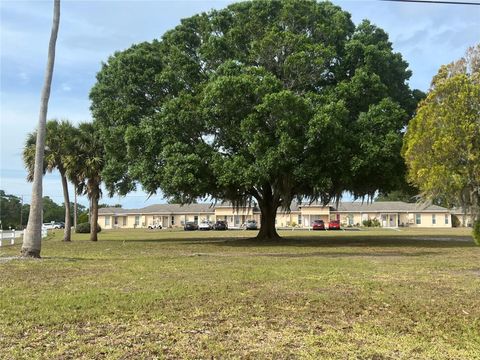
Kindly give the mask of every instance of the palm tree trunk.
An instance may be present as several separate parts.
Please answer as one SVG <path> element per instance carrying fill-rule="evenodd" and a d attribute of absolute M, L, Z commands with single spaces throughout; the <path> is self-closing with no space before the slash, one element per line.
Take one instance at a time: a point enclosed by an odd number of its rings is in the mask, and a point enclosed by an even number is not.
<path fill-rule="evenodd" d="M 78 209 L 77 202 L 77 187 L 75 183 L 74 186 L 74 228 L 76 231 L 77 225 L 77 213 Z"/>
<path fill-rule="evenodd" d="M 90 230 L 90 240 L 93 241 L 98 241 L 97 230 L 98 216 L 98 212 L 99 190 L 99 186 L 95 185 L 92 190 L 91 203 L 91 207 Z"/>
<path fill-rule="evenodd" d="M 60 174 L 61 176 L 65 208 L 65 222 L 64 237 L 63 241 L 70 242 L 71 240 L 71 222 L 70 205 L 68 187 L 67 179 L 64 171 L 60 170 Z"/>
<path fill-rule="evenodd" d="M 44 85 L 42 91 L 36 143 L 36 148 L 34 174 L 30 212 L 21 252 L 22 256 L 39 258 L 41 249 L 42 207 L 42 201 L 43 189 L 42 185 L 43 175 L 43 162 L 45 146 L 46 122 L 48 108 L 55 56 L 55 49 L 58 32 L 60 15 L 60 0 L 54 0 L 54 15 L 48 51 L 48 57 Z"/>

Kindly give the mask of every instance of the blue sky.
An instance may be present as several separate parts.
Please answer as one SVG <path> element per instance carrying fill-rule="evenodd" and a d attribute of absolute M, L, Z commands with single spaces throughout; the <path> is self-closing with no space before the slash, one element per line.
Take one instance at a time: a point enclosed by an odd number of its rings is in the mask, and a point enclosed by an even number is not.
<path fill-rule="evenodd" d="M 66 118 L 75 123 L 90 120 L 88 93 L 95 81 L 95 75 L 103 61 L 116 51 L 126 49 L 132 44 L 161 37 L 165 31 L 174 27 L 181 19 L 203 11 L 224 7 L 234 1 L 114 1 L 69 1 L 63 0 L 53 82 L 48 114 L 48 118 Z M 1 72 L 0 101 L 0 188 L 9 193 L 24 196 L 26 202 L 30 201 L 31 184 L 25 181 L 26 173 L 22 164 L 21 151 L 26 135 L 34 129 L 38 120 L 40 92 L 43 81 L 52 16 L 53 1 L 34 1 L 0 0 L 0 50 Z M 413 72 L 410 82 L 411 87 L 426 91 L 433 76 L 441 65 L 460 58 L 468 47 L 480 42 L 480 6 L 440 5 L 370 1 L 332 1 L 351 14 L 354 22 L 358 23 L 365 18 L 382 28 L 389 34 L 395 50 L 401 53 Z M 102 202 L 121 203 L 126 207 L 141 207 L 162 201 L 161 195 L 147 199 L 147 195 L 140 191 L 123 198 L 104 198 Z M 45 176 L 44 193 L 60 204 L 63 198 L 58 173 Z"/>

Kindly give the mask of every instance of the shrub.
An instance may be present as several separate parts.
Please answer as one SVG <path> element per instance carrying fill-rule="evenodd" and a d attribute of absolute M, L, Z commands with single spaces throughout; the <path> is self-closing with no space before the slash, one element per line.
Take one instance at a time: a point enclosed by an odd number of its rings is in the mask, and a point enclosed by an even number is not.
<path fill-rule="evenodd" d="M 77 224 L 77 226 L 75 230 L 76 233 L 90 233 L 90 225 L 88 222 L 84 222 L 84 223 Z M 97 232 L 101 232 L 101 228 L 100 225 L 97 224 Z"/>
<path fill-rule="evenodd" d="M 478 245 L 480 246 L 480 219 L 477 219 L 474 223 L 473 230 L 473 234 L 474 242 Z"/>
<path fill-rule="evenodd" d="M 378 219 L 374 218 L 375 219 L 371 219 L 365 220 L 362 222 L 364 227 L 380 227 L 380 223 Z"/>

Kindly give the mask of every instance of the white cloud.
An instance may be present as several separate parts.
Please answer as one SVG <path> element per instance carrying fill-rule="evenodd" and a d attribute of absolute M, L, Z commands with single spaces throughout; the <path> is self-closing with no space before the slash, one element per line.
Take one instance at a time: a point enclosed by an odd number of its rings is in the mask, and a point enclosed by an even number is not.
<path fill-rule="evenodd" d="M 72 90 L 71 86 L 70 86 L 66 83 L 62 83 L 61 87 L 63 91 L 68 92 L 70 92 Z"/>

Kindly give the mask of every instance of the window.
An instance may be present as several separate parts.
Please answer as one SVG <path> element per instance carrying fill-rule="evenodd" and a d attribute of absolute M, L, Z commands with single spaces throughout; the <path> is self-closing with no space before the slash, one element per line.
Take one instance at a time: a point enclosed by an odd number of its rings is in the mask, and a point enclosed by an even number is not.
<path fill-rule="evenodd" d="M 140 216 L 138 215 L 135 216 L 135 221 L 134 225 L 137 226 L 140 224 Z"/>
<path fill-rule="evenodd" d="M 175 225 L 175 216 L 171 216 L 171 224 L 172 226 Z"/>
<path fill-rule="evenodd" d="M 435 225 L 436 223 L 436 214 L 432 214 L 432 224 Z"/>
<path fill-rule="evenodd" d="M 417 225 L 421 224 L 421 214 L 416 214 L 416 221 L 415 221 Z"/>
<path fill-rule="evenodd" d="M 300 213 L 298 216 L 298 225 L 302 225 L 302 216 Z"/>
<path fill-rule="evenodd" d="M 110 224 L 110 218 L 111 217 L 107 216 L 105 218 L 105 226 L 109 226 Z"/>
<path fill-rule="evenodd" d="M 114 218 L 114 225 L 118 225 L 118 218 L 116 215 Z"/>
<path fill-rule="evenodd" d="M 449 223 L 449 214 L 445 214 L 445 224 L 448 225 Z"/>
<path fill-rule="evenodd" d="M 194 220 L 195 224 L 198 224 L 198 216 L 194 216 Z"/>

